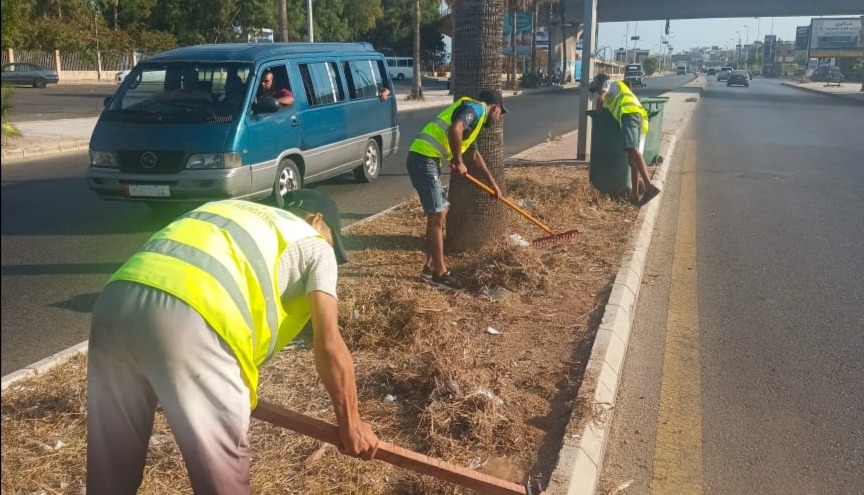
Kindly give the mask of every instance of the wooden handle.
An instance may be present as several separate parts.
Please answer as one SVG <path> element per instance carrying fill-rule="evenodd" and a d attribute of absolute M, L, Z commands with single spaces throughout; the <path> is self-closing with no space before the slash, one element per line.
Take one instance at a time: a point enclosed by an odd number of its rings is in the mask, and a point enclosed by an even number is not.
<path fill-rule="evenodd" d="M 533 217 L 517 205 L 508 199 L 503 197 L 498 197 L 498 199 L 513 209 L 549 234 L 555 234 L 556 232 Z M 496 193 L 491 188 L 469 174 L 467 173 L 463 176 L 489 194 L 494 197 Z"/>
<path fill-rule="evenodd" d="M 526 495 L 526 487 L 420 454 L 379 440 L 375 459 L 422 474 L 427 475 L 490 495 Z M 281 407 L 259 399 L 257 408 L 251 413 L 253 417 L 336 446 L 340 445 L 337 426 Z"/>

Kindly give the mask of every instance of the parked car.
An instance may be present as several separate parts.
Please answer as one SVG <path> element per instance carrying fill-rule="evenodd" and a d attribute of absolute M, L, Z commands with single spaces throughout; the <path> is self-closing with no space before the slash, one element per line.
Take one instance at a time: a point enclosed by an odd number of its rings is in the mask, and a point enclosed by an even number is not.
<path fill-rule="evenodd" d="M 55 84 L 59 82 L 59 78 L 56 70 L 41 65 L 29 63 L 9 63 L 2 65 L 2 75 L 0 75 L 3 84 L 22 85 L 30 85 L 36 88 L 45 88 L 47 84 Z"/>
<path fill-rule="evenodd" d="M 712 67 L 713 68 L 709 68 L 707 72 L 707 75 L 716 75 L 717 69 Z"/>
<path fill-rule="evenodd" d="M 642 86 L 642 87 L 646 86 L 646 76 L 641 64 L 630 64 L 625 66 L 624 77 L 624 82 L 631 87 Z"/>
<path fill-rule="evenodd" d="M 117 72 L 115 75 L 115 82 L 118 84 L 122 83 L 125 78 L 131 71 L 132 70 L 123 70 L 125 71 Z"/>
<path fill-rule="evenodd" d="M 832 82 L 837 81 L 842 82 L 845 80 L 845 76 L 840 71 L 838 67 L 825 65 L 817 68 L 810 76 L 811 81 L 815 82 L 832 81 Z"/>
<path fill-rule="evenodd" d="M 743 70 L 733 70 L 728 76 L 726 80 L 726 85 L 729 86 L 738 85 L 742 85 L 749 88 L 749 75 L 747 71 Z"/>
<path fill-rule="evenodd" d="M 722 67 L 717 74 L 717 81 L 723 81 L 727 80 L 729 76 L 733 71 L 734 69 L 731 67 Z"/>

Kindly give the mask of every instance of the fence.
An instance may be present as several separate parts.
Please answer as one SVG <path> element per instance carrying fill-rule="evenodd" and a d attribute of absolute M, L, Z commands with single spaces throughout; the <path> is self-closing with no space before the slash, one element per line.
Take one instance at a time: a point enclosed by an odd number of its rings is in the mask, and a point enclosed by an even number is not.
<path fill-rule="evenodd" d="M 61 80 L 113 80 L 114 73 L 129 69 L 146 56 L 140 52 L 94 51 L 80 52 L 62 52 L 58 50 L 50 52 L 31 50 L 18 50 L 9 48 L 2 51 L 2 63 L 33 63 L 56 69 Z"/>

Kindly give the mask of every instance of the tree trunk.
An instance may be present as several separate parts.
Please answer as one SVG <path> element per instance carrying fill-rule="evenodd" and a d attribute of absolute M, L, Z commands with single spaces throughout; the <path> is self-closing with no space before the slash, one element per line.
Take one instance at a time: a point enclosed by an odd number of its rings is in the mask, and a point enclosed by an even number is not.
<path fill-rule="evenodd" d="M 410 96 L 411 99 L 420 100 L 424 99 L 422 88 L 422 84 L 420 66 L 421 44 L 421 7 L 420 0 L 414 0 L 414 13 L 413 66 L 413 77 L 412 92 Z"/>
<path fill-rule="evenodd" d="M 503 25 L 504 0 L 474 0 L 456 2 L 453 13 L 454 25 L 453 47 L 455 68 L 458 78 L 453 80 L 454 94 L 457 99 L 463 96 L 476 97 L 481 89 L 501 90 L 501 44 Z M 507 225 L 507 208 L 473 184 L 453 174 L 450 178 L 448 198 L 451 204 L 447 221 L 447 234 L 445 245 L 448 252 L 460 252 L 480 249 L 491 241 L 505 236 Z M 487 166 L 503 191 L 504 181 L 503 152 L 503 125 L 501 120 L 493 126 L 482 131 L 477 142 L 479 151 L 485 159 Z M 470 173 L 481 180 L 485 180 L 470 163 L 466 163 Z"/>
<path fill-rule="evenodd" d="M 288 42 L 288 29 L 287 6 L 287 0 L 279 0 L 279 22 L 281 33 L 281 42 Z"/>

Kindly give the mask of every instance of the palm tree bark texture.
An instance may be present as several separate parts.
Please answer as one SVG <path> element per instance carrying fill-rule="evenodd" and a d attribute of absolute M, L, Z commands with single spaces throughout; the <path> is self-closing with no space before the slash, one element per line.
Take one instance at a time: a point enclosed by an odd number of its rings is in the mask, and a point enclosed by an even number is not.
<path fill-rule="evenodd" d="M 482 89 L 500 90 L 501 80 L 503 24 L 506 0 L 460 0 L 452 3 L 454 28 L 453 47 L 454 74 L 453 85 L 454 100 L 465 96 L 475 98 Z M 445 249 L 452 253 L 478 250 L 493 240 L 505 236 L 508 214 L 505 206 L 465 179 L 451 173 L 449 185 L 448 199 L 451 204 L 448 215 Z M 477 140 L 478 150 L 482 154 L 489 169 L 504 194 L 503 135 L 503 122 L 509 115 L 482 131 Z M 467 163 L 470 175 L 479 176 L 471 163 Z"/>

